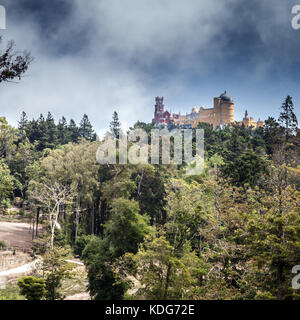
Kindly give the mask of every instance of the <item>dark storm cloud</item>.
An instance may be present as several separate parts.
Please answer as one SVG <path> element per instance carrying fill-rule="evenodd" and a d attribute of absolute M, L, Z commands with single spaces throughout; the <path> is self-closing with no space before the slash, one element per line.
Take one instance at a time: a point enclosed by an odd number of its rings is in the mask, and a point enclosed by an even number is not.
<path fill-rule="evenodd" d="M 256 93 L 250 98 L 254 105 L 246 105 L 249 109 L 261 111 L 258 105 L 265 102 L 263 95 L 272 94 L 273 99 L 283 99 L 284 90 L 290 89 L 292 94 L 299 77 L 299 67 L 300 33 L 291 29 L 291 10 L 293 2 L 289 0 L 259 0 L 246 1 L 236 0 L 184 1 L 162 0 L 50 0 L 2 0 L 8 11 L 8 30 L 4 32 L 4 37 L 15 39 L 18 47 L 30 49 L 36 58 L 28 75 L 18 87 L 7 86 L 0 94 L 5 106 L 3 110 L 12 118 L 11 108 L 17 107 L 17 113 L 24 109 L 36 117 L 37 112 L 49 110 L 56 114 L 79 118 L 83 110 L 89 113 L 96 127 L 101 129 L 108 123 L 114 108 L 118 110 L 125 126 L 137 120 L 151 121 L 153 111 L 153 96 L 164 94 L 174 111 L 179 108 L 184 112 L 196 103 L 210 106 L 212 98 L 226 88 L 232 92 L 238 101 L 244 102 L 250 89 Z M 266 106 L 266 113 L 271 111 L 271 106 Z"/>
<path fill-rule="evenodd" d="M 226 58 L 226 52 L 235 56 L 240 56 L 244 61 L 248 60 L 250 63 L 263 62 L 267 59 L 272 59 L 275 66 L 279 61 L 281 66 L 284 66 L 284 63 L 298 62 L 300 58 L 298 53 L 300 48 L 299 37 L 295 36 L 295 31 L 291 27 L 291 9 L 294 3 L 293 1 L 265 1 L 254 0 L 250 1 L 238 1 L 232 7 L 232 22 L 224 24 L 222 36 L 226 39 L 225 44 L 223 48 L 225 53 L 224 58 Z"/>
<path fill-rule="evenodd" d="M 86 44 L 86 33 L 88 32 L 89 26 L 82 26 L 78 28 L 77 22 L 71 23 L 73 12 L 75 5 L 74 1 L 70 0 L 15 0 L 3 1 L 1 2 L 8 8 L 8 29 L 9 27 L 9 23 L 17 24 L 15 23 L 29 21 L 33 24 L 34 32 L 37 32 L 39 38 L 43 45 L 45 52 L 55 55 L 74 54 Z M 31 32 L 30 28 L 29 30 L 24 30 L 24 32 Z"/>
<path fill-rule="evenodd" d="M 41 30 L 46 33 L 55 32 L 65 21 L 70 16 L 73 6 L 72 1 L 64 0 L 50 0 L 52 1 L 42 0 L 37 1 L 35 0 L 12 0 L 8 1 L 1 1 L 5 5 L 9 4 L 10 14 L 15 16 L 16 18 L 21 19 L 35 20 L 39 26 Z"/>

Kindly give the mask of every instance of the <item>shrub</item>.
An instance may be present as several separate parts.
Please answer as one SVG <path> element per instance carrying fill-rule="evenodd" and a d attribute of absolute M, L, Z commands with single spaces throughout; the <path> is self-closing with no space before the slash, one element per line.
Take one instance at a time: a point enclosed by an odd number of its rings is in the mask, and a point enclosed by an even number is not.
<path fill-rule="evenodd" d="M 40 300 L 45 296 L 46 292 L 46 286 L 45 281 L 44 279 L 40 279 L 33 277 L 23 277 L 18 280 L 18 285 L 20 289 L 20 293 L 25 296 L 27 300 Z"/>
<path fill-rule="evenodd" d="M 76 242 L 74 246 L 74 254 L 80 257 L 82 256 L 82 253 L 86 246 L 89 242 L 92 237 L 93 236 L 83 235 L 78 237 Z"/>
<path fill-rule="evenodd" d="M 258 292 L 255 297 L 254 299 L 257 300 L 276 300 L 276 296 L 275 298 L 270 292 Z"/>
<path fill-rule="evenodd" d="M 5 209 L 11 208 L 11 203 L 9 199 L 3 199 L 1 202 L 1 206 L 4 210 Z"/>

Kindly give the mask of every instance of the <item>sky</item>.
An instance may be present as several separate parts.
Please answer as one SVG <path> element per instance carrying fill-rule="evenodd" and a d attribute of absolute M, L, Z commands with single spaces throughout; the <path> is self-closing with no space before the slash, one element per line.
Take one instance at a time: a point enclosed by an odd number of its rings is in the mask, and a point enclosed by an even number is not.
<path fill-rule="evenodd" d="M 78 123 L 86 112 L 99 136 L 107 130 L 114 110 L 118 112 L 124 129 L 138 121 L 151 122 L 154 111 L 154 97 L 164 96 L 166 108 L 173 112 L 189 113 L 193 106 L 213 107 L 213 98 L 226 90 L 235 102 L 235 120 L 242 120 L 246 108 L 254 120 L 272 117 L 278 118 L 281 104 L 288 94 L 293 97 L 296 115 L 300 120 L 300 31 L 291 28 L 292 8 L 298 2 L 287 0 L 177 0 L 0 0 L 6 9 L 7 29 L 0 32 L 3 38 L 1 50 L 5 49 L 6 41 L 13 39 L 18 50 L 28 50 L 35 59 L 21 83 L 2 83 L 0 89 L 0 115 L 6 117 L 11 124 L 16 125 L 22 111 L 26 112 L 29 118 L 36 118 L 42 113 L 51 112 L 56 120 L 64 116 L 68 119 L 73 118 Z"/>

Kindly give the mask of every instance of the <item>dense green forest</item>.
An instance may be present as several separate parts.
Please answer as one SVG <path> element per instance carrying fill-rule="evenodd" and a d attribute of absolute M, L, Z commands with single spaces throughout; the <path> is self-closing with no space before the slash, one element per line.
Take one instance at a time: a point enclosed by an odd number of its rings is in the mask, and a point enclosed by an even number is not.
<path fill-rule="evenodd" d="M 0 215 L 9 215 L 11 206 L 19 207 L 19 215 L 31 219 L 33 243 L 32 254 L 41 258 L 41 272 L 29 277 L 19 279 L 18 284 L 22 295 L 31 300 L 47 299 L 54 300 L 63 299 L 61 288 L 64 280 L 73 276 L 66 259 L 73 256 L 79 257 L 84 262 L 88 275 L 88 289 L 92 298 L 98 300 L 119 299 L 229 299 L 233 300 L 260 299 L 300 299 L 300 291 L 292 288 L 293 267 L 300 264 L 300 135 L 292 99 L 289 95 L 282 104 L 278 119 L 272 118 L 267 119 L 263 128 L 254 129 L 235 125 L 216 130 L 204 123 L 198 125 L 204 130 L 205 148 L 205 171 L 199 175 L 191 176 L 185 175 L 185 165 L 115 165 L 111 164 L 101 165 L 96 161 L 96 153 L 100 143 L 86 114 L 78 126 L 72 118 L 69 122 L 64 117 L 56 124 L 50 112 L 46 117 L 40 115 L 38 119 L 28 120 L 26 114 L 22 113 L 17 129 L 9 124 L 4 117 L 0 118 Z M 32 60 L 29 54 L 16 55 L 13 44 L 9 44 L 6 50 L 0 57 L 0 83 L 21 78 Z M 117 112 L 114 112 L 109 132 L 119 138 L 121 125 Z M 129 131 L 140 127 L 149 133 L 154 125 L 138 122 Z M 6 245 L 0 241 L 0 247 Z"/>
<path fill-rule="evenodd" d="M 300 146 L 300 135 L 290 96 L 284 102 L 278 119 L 268 118 L 264 128 L 253 129 L 235 125 L 214 131 L 209 124 L 198 125 L 205 130 L 205 171 L 199 176 L 185 176 L 184 165 L 99 165 L 96 160 L 96 154 L 99 143 L 87 115 L 84 115 L 78 127 L 72 119 L 68 124 L 64 117 L 56 124 L 51 114 L 29 121 L 24 112 L 21 116 L 18 128 L 11 127 L 4 118 L 0 118 L 0 193 L 1 209 L 4 213 L 13 203 L 32 212 L 32 220 L 43 224 L 45 231 L 35 239 L 33 249 L 35 254 L 43 256 L 45 273 L 44 279 L 30 278 L 26 285 L 20 281 L 20 288 L 36 287 L 34 299 L 43 296 L 47 299 L 60 299 L 60 282 L 71 274 L 63 261 L 70 254 L 80 257 L 85 263 L 88 273 L 88 289 L 93 299 L 300 299 L 300 293 L 291 287 L 292 268 L 300 262 L 300 168 L 299 164 Z M 120 122 L 115 111 L 109 130 L 116 135 L 120 129 Z M 130 130 L 139 127 L 149 132 L 154 125 L 138 122 Z"/>

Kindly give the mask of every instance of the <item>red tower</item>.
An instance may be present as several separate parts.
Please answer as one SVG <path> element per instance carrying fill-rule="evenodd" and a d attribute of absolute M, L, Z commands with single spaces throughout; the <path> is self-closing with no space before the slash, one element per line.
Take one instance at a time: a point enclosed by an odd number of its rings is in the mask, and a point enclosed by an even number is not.
<path fill-rule="evenodd" d="M 171 121 L 171 115 L 168 111 L 164 111 L 164 106 L 163 102 L 164 98 L 162 97 L 156 97 L 155 100 L 156 104 L 155 105 L 154 122 L 156 125 L 163 124 L 169 124 Z"/>

